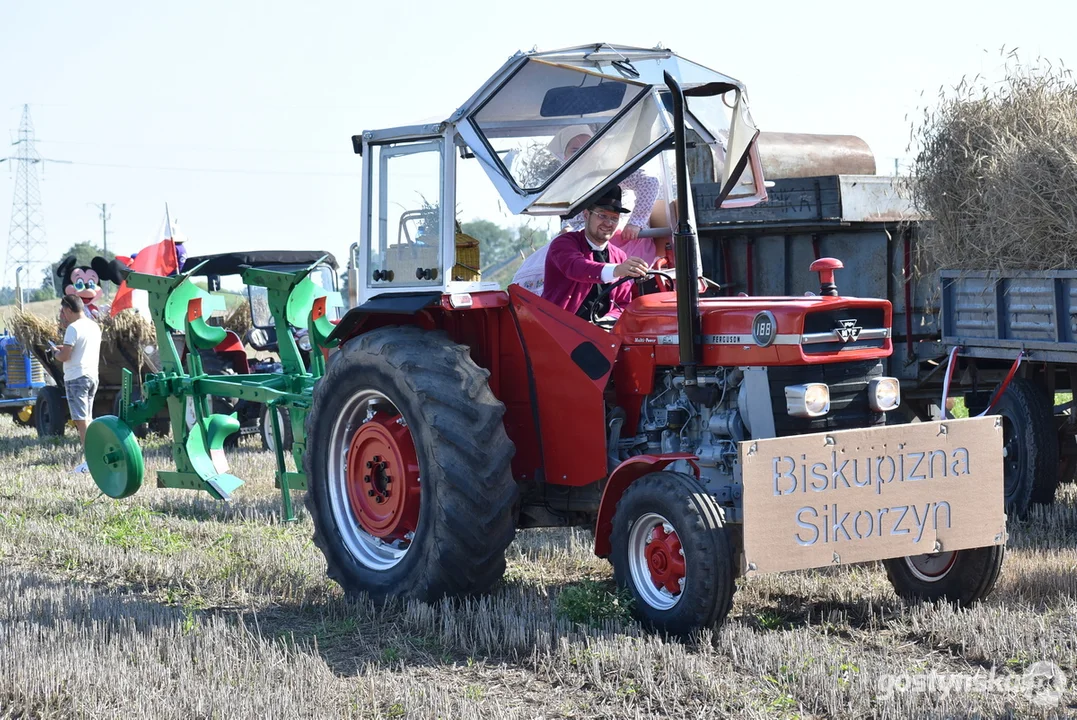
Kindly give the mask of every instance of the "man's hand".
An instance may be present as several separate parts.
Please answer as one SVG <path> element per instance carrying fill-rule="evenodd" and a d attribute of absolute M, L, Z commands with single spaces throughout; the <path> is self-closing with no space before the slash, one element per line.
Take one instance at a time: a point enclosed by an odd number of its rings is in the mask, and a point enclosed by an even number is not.
<path fill-rule="evenodd" d="M 628 243 L 637 239 L 641 230 L 639 226 L 631 224 L 627 224 L 621 231 L 621 238 Z"/>
<path fill-rule="evenodd" d="M 638 257 L 631 257 L 619 264 L 614 269 L 614 277 L 644 277 L 649 267 L 645 261 Z"/>

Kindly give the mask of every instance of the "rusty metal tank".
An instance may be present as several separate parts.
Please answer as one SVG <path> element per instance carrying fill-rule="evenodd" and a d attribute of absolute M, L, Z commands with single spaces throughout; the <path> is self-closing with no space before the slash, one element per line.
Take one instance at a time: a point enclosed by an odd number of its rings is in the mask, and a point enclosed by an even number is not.
<path fill-rule="evenodd" d="M 761 132 L 757 141 L 765 179 L 769 180 L 834 175 L 874 175 L 876 171 L 875 158 L 867 143 L 856 136 L 819 134 L 772 132 Z"/>

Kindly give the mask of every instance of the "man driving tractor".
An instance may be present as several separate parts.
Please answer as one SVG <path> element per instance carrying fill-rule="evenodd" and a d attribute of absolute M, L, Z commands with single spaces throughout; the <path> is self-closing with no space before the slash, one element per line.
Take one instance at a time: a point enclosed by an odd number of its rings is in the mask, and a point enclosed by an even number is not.
<path fill-rule="evenodd" d="M 564 233 L 553 240 L 546 256 L 543 298 L 588 321 L 593 317 L 618 317 L 631 300 L 632 287 L 627 283 L 616 287 L 599 301 L 604 289 L 617 278 L 630 277 L 643 277 L 648 269 L 648 263 L 639 257 L 627 257 L 624 251 L 609 242 L 619 226 L 620 215 L 631 212 L 621 204 L 622 196 L 621 187 L 615 185 L 604 193 L 584 212 L 585 223 L 584 230 Z M 596 310 L 592 307 L 597 300 L 602 305 Z"/>

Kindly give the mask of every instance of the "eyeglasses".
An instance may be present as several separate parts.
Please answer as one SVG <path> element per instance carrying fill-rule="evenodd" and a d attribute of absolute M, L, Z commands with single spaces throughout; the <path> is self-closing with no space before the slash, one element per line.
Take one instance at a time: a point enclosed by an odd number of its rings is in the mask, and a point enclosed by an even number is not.
<path fill-rule="evenodd" d="M 590 212 L 592 217 L 597 217 L 602 224 L 611 224 L 615 225 L 619 223 L 621 215 L 608 213 L 592 210 Z"/>

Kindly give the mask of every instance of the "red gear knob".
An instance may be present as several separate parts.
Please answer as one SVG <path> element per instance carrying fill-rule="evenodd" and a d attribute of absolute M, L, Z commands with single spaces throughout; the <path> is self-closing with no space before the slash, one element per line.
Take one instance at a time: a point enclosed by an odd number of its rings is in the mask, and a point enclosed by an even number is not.
<path fill-rule="evenodd" d="M 824 257 L 816 260 L 811 264 L 809 270 L 812 272 L 818 272 L 820 277 L 820 289 L 821 295 L 828 296 L 837 296 L 838 294 L 836 285 L 834 279 L 834 271 L 838 269 L 843 269 L 843 263 L 838 259 L 834 258 Z"/>

